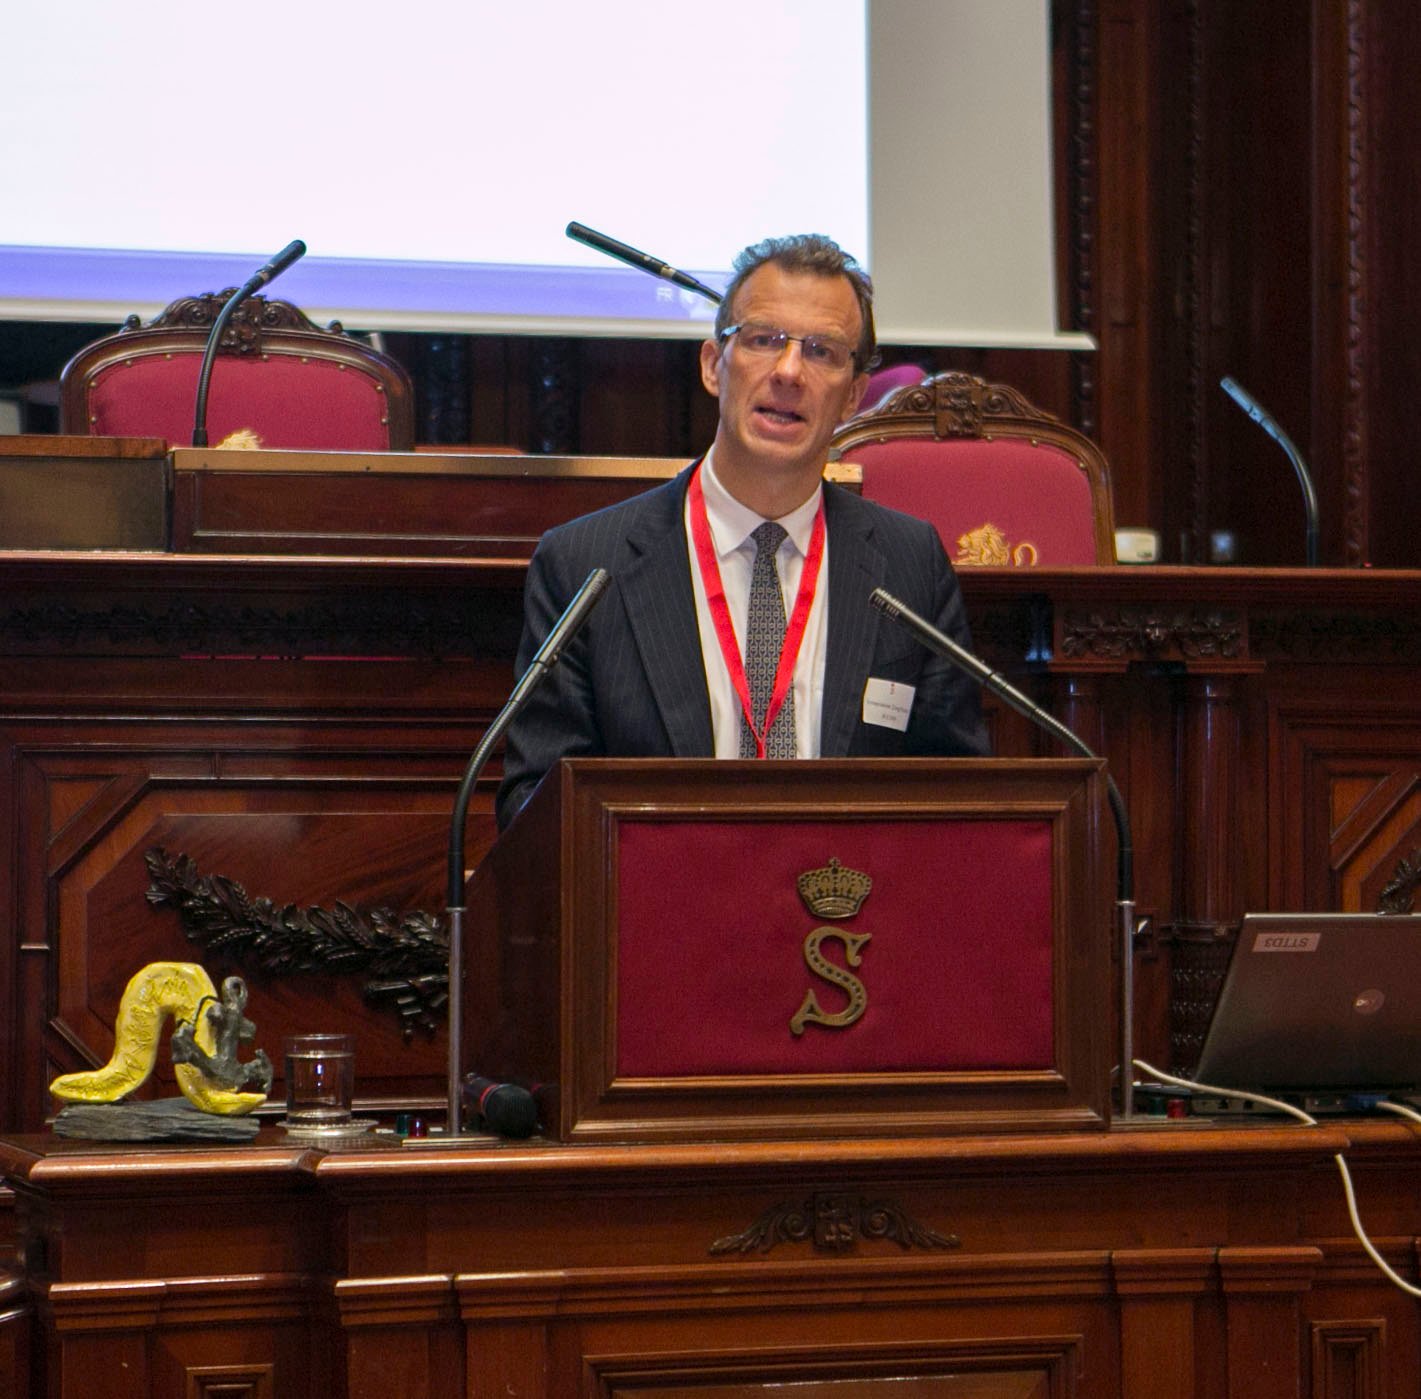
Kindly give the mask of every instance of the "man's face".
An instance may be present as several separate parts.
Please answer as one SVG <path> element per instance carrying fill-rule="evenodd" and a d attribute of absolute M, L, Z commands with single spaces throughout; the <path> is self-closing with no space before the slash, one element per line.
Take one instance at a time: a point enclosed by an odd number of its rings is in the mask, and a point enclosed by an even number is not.
<path fill-rule="evenodd" d="M 837 426 L 854 413 L 866 387 L 867 375 L 856 373 L 853 364 L 837 371 L 805 363 L 799 341 L 788 341 L 779 356 L 753 354 L 740 347 L 738 335 L 719 343 L 708 341 L 701 346 L 701 369 L 705 388 L 719 399 L 720 421 L 716 441 L 717 468 L 817 477 L 825 462 L 827 446 Z M 825 335 L 856 349 L 863 325 L 853 288 L 845 277 L 786 271 L 773 263 L 765 263 L 744 282 L 736 295 L 731 324 L 757 323 L 786 331 L 792 336 Z"/>

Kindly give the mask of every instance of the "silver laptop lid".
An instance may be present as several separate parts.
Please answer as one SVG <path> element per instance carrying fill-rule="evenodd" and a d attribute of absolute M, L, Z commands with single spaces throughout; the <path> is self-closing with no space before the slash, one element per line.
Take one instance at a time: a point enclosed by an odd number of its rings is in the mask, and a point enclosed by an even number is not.
<path fill-rule="evenodd" d="M 1250 914 L 1243 921 L 1194 1077 L 1209 1085 L 1247 1090 L 1411 1089 L 1421 1085 L 1421 915 L 1333 914 Z"/>

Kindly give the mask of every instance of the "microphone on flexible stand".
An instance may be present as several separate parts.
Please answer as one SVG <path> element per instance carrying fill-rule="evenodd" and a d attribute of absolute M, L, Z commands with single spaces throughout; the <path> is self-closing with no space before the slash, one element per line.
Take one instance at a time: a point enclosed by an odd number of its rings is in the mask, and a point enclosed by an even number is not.
<path fill-rule="evenodd" d="M 1297 448 L 1273 417 L 1231 376 L 1224 376 L 1220 382 L 1221 387 L 1244 411 L 1255 422 L 1282 447 L 1295 469 L 1303 493 L 1306 516 L 1306 559 L 1309 567 L 1317 567 L 1318 561 L 1319 512 L 1317 498 L 1307 465 Z"/>
<path fill-rule="evenodd" d="M 208 444 L 206 425 L 209 385 L 213 365 L 221 334 L 233 313 L 241 302 L 285 271 L 307 251 L 305 243 L 298 239 L 292 241 L 246 281 L 225 303 L 215 319 L 206 343 L 200 369 L 196 398 L 194 431 L 191 446 L 205 448 Z"/>
<path fill-rule="evenodd" d="M 723 300 L 722 295 L 706 286 L 690 275 L 666 264 L 661 260 L 574 221 L 568 223 L 565 231 L 567 236 L 652 275 L 697 293 L 716 304 Z"/>
<path fill-rule="evenodd" d="M 611 575 L 603 568 L 594 568 L 552 629 L 516 685 L 507 702 L 486 731 L 468 763 L 455 800 L 449 833 L 446 904 L 449 916 L 448 1006 L 449 1036 L 447 1103 L 447 1135 L 456 1138 L 461 1132 L 462 991 L 464 900 L 464 847 L 468 807 L 475 784 L 491 752 L 557 662 L 611 582 Z"/>
<path fill-rule="evenodd" d="M 871 594 L 869 601 L 893 620 L 908 628 L 925 647 L 951 662 L 1016 711 L 1086 758 L 1096 759 L 1098 755 L 1068 727 L 1009 683 L 1002 675 L 880 587 Z M 1123 1117 L 1133 1116 L 1133 963 L 1135 914 L 1132 836 L 1124 804 L 1115 782 L 1106 771 L 1107 794 L 1117 832 L 1117 892 L 1116 905 L 1121 941 L 1121 1030 L 1120 1105 Z"/>

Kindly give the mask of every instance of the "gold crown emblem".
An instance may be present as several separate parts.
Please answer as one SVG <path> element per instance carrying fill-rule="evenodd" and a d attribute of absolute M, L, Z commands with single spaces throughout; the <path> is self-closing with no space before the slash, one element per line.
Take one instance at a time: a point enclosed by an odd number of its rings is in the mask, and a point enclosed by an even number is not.
<path fill-rule="evenodd" d="M 803 901 L 815 916 L 834 919 L 848 918 L 856 913 L 871 890 L 873 881 L 867 874 L 844 867 L 837 858 L 831 858 L 826 866 L 803 873 L 797 878 L 797 887 Z"/>

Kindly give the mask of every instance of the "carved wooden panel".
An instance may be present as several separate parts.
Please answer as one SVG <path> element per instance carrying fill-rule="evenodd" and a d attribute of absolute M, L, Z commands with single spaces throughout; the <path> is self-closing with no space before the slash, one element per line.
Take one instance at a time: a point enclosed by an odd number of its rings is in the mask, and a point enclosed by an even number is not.
<path fill-rule="evenodd" d="M 198 961 L 214 977 L 242 974 L 252 992 L 247 1011 L 279 1072 L 271 1102 L 281 1102 L 280 1047 L 284 1034 L 335 1028 L 357 1035 L 357 1097 L 373 1104 L 439 1102 L 446 1073 L 443 1026 L 432 1032 L 403 1022 L 394 996 L 380 993 L 379 967 L 345 971 L 339 962 L 288 955 L 280 966 L 233 938 L 194 945 L 174 910 L 153 906 L 148 855 L 155 850 L 188 856 L 202 872 L 240 883 L 252 900 L 267 899 L 279 910 L 350 907 L 353 917 L 384 909 L 396 918 L 418 910 L 442 921 L 443 877 L 452 789 L 465 757 L 461 731 L 402 734 L 379 725 L 151 722 L 118 726 L 100 722 L 73 725 L 62 741 L 43 743 L 35 730 L 9 729 L 21 815 L 18 895 L 23 925 L 21 1054 L 14 1071 L 22 1119 L 35 1124 L 52 1106 L 46 1090 L 51 1075 L 104 1062 L 112 1050 L 117 1005 L 129 978 L 151 960 Z M 492 839 L 491 790 L 476 796 L 468 846 L 472 861 Z M 150 1092 L 172 1093 L 171 1068 L 163 1052 Z"/>
<path fill-rule="evenodd" d="M 189 1370 L 240 1377 L 270 1365 L 281 1398 L 419 1399 L 596 1399 L 818 1392 L 830 1399 L 887 1395 L 1188 1399 L 1227 1395 L 1380 1399 L 1367 1376 L 1384 1367 L 1386 1395 L 1413 1393 L 1419 1314 L 1353 1243 L 1330 1155 L 1347 1152 L 1368 1220 L 1390 1264 L 1414 1282 L 1418 1225 L 1413 1139 L 1406 1123 L 1371 1120 L 1295 1128 L 1156 1124 L 1094 1134 L 858 1142 L 841 1139 L 642 1147 L 478 1142 L 441 1150 L 366 1148 L 324 1154 L 292 1147 L 275 1128 L 250 1147 L 111 1150 L 44 1137 L 0 1142 L 0 1159 L 22 1193 L 22 1247 L 33 1271 L 51 1395 L 69 1399 L 188 1399 Z M 733 1223 L 814 1186 L 887 1198 L 961 1247 L 930 1251 L 878 1236 L 828 1251 L 805 1239 L 762 1252 L 714 1254 L 710 1247 Z"/>
<path fill-rule="evenodd" d="M 1387 1392 L 1384 1363 L 1387 1329 L 1384 1319 L 1371 1318 L 1352 1321 L 1317 1322 L 1311 1326 L 1311 1381 L 1308 1399 L 1385 1399 Z"/>
<path fill-rule="evenodd" d="M 275 1399 L 274 1378 L 274 1367 L 268 1364 L 228 1366 L 187 1366 L 187 1399 Z"/>
<path fill-rule="evenodd" d="M 1081 1375 L 1091 1372 L 1096 1393 L 1108 1393 L 1114 1383 L 1109 1340 L 1096 1315 L 1048 1305 L 1033 1318 L 1007 1307 L 982 1316 L 959 1315 L 950 1329 L 907 1307 L 890 1317 L 866 1308 L 837 1318 L 822 1331 L 793 1322 L 766 1325 L 763 1318 L 705 1317 L 695 1339 L 683 1329 L 679 1344 L 666 1346 L 664 1325 L 619 1321 L 582 1327 L 563 1344 L 553 1341 L 549 1393 L 573 1393 L 570 1368 L 559 1385 L 560 1362 L 577 1350 L 586 1388 L 576 1391 L 598 1399 L 755 1399 L 784 1392 L 808 1399 L 1038 1399 L 1071 1399 L 1081 1392 Z M 1039 1330 L 1046 1317 L 1064 1323 L 1060 1332 Z M 1085 1331 L 1072 1331 L 1070 1321 L 1085 1322 Z"/>
<path fill-rule="evenodd" d="M 1270 706 L 1271 754 L 1270 806 L 1275 815 L 1269 846 L 1272 908 L 1378 911 L 1384 906 L 1384 894 L 1406 876 L 1421 847 L 1421 726 L 1417 723 L 1413 697 L 1388 677 L 1359 675 L 1356 687 L 1334 693 L 1331 686 L 1276 698 Z"/>
<path fill-rule="evenodd" d="M 879 1378 L 794 1381 L 796 1399 L 923 1399 L 1047 1399 L 1058 1391 L 1051 1387 L 1049 1378 L 1033 1371 L 1013 1371 L 986 1375 L 955 1374 L 933 1377 L 895 1374 Z M 777 1380 L 764 1384 L 755 1381 L 712 1384 L 629 1386 L 619 1384 L 599 1391 L 613 1399 L 753 1399 L 780 1391 L 781 1382 Z"/>
<path fill-rule="evenodd" d="M 344 1334 L 349 1378 L 349 1399 L 384 1399 L 388 1395 L 399 1395 L 403 1399 L 433 1399 L 437 1396 L 465 1395 L 465 1338 L 457 1320 L 450 1278 L 437 1276 L 342 1279 L 335 1284 L 335 1302 Z M 490 1370 L 491 1358 L 480 1346 L 473 1361 L 483 1374 Z M 541 1361 L 543 1342 L 541 1336 L 522 1350 Z M 473 1349 L 472 1331 L 467 1348 Z"/>
<path fill-rule="evenodd" d="M 1147 1394 L 1153 1399 L 1192 1399 L 1196 1392 L 1196 1349 L 1201 1297 L 1215 1284 L 1214 1250 L 1201 1248 L 1142 1249 L 1117 1250 L 1112 1257 L 1116 1291 L 1120 1298 L 1120 1352 L 1122 1391 L 1124 1395 Z"/>
<path fill-rule="evenodd" d="M 45 1320 L 55 1338 L 50 1350 L 52 1393 L 73 1396 L 103 1395 L 105 1399 L 146 1399 L 155 1394 L 174 1399 L 261 1399 L 331 1393 L 331 1352 L 320 1327 L 310 1322 L 309 1280 L 303 1276 L 264 1273 L 137 1279 L 125 1272 L 143 1260 L 142 1225 L 136 1217 L 128 1232 L 127 1247 L 109 1260 L 126 1274 L 110 1281 L 56 1283 L 43 1289 Z M 190 1222 L 189 1255 L 194 1265 L 206 1258 L 209 1268 L 230 1269 L 243 1249 L 223 1257 L 222 1239 L 248 1235 L 248 1257 L 257 1232 L 239 1224 L 240 1210 L 213 1208 L 204 1224 L 202 1209 L 186 1210 L 175 1200 L 169 1202 L 168 1214 Z M 289 1211 L 283 1208 L 267 1227 L 271 1234 L 289 1225 Z"/>
<path fill-rule="evenodd" d="M 1312 1285 L 1324 1255 L 1315 1247 L 1266 1247 L 1244 1246 L 1219 1249 L 1220 1284 L 1227 1300 L 1227 1340 L 1229 1373 L 1250 1376 L 1249 1399 L 1295 1399 L 1301 1391 L 1301 1356 L 1297 1338 L 1300 1324 L 1299 1299 Z"/>
<path fill-rule="evenodd" d="M 20 1271 L 0 1273 L 0 1394 L 23 1395 L 30 1371 L 30 1339 L 32 1320 L 25 1279 Z M 0 1215 L 0 1237 L 9 1238 L 10 1219 L 7 1212 Z"/>
<path fill-rule="evenodd" d="M 638 1359 L 587 1357 L 585 1362 L 597 1399 L 757 1399 L 789 1389 L 797 1399 L 1060 1399 L 1077 1394 L 1083 1336 L 1014 1339 L 993 1343 L 966 1341 L 904 1346 L 858 1346 L 827 1343 L 806 1356 L 802 1346 L 756 1350 L 754 1354 L 714 1351 L 686 1358 L 650 1357 Z"/>

